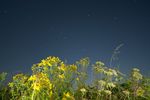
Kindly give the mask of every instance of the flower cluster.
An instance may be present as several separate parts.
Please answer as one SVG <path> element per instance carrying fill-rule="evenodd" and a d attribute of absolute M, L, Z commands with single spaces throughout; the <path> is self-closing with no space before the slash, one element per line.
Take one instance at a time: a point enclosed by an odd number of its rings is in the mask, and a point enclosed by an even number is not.
<path fill-rule="evenodd" d="M 46 74 L 42 73 L 38 73 L 38 74 L 30 76 L 29 81 L 32 81 L 33 85 L 32 83 L 32 88 L 35 90 L 40 91 L 40 89 L 45 88 L 51 90 L 52 89 L 52 85 L 49 79 Z"/>
<path fill-rule="evenodd" d="M 45 59 L 41 60 L 40 63 L 34 64 L 32 68 L 33 73 L 29 76 L 21 73 L 14 76 L 13 75 L 13 79 L 8 85 L 9 87 L 7 96 L 11 95 L 10 96 L 9 98 L 2 100 L 150 100 L 150 81 L 144 80 L 144 78 L 139 69 L 135 68 L 134 67 L 129 78 L 124 78 L 121 72 L 118 70 L 114 68 L 110 68 L 106 66 L 103 62 L 99 61 L 92 65 L 93 69 L 90 73 L 94 75 L 89 78 L 88 77 L 89 68 L 91 64 L 90 63 L 89 58 L 84 58 L 78 61 L 74 64 L 69 64 L 65 63 L 62 61 L 57 57 L 50 56 Z M 0 77 L 0 80 L 4 80 L 4 79 Z M 118 80 L 122 78 L 122 81 L 118 81 Z"/>
<path fill-rule="evenodd" d="M 134 80 L 138 81 L 142 79 L 143 78 L 142 74 L 141 74 L 139 69 L 135 68 L 133 68 L 131 75 Z"/>

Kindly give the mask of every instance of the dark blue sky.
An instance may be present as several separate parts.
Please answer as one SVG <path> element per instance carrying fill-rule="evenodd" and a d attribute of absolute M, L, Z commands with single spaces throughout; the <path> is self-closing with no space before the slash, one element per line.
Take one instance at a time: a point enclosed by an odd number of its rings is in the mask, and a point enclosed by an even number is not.
<path fill-rule="evenodd" d="M 100 60 L 104 62 L 108 65 L 110 58 L 114 48 L 123 42 L 124 46 L 120 50 L 119 59 L 120 60 L 116 63 L 120 65 L 120 69 L 124 72 L 129 71 L 133 67 L 139 67 L 146 75 L 150 70 L 150 44 L 150 0 L 78 0 L 14 0 L 0 0 L 0 72 L 5 71 L 10 73 L 25 72 L 29 72 L 32 65 L 33 64 L 38 62 L 42 59 L 48 56 L 57 56 L 63 59 L 67 59 L 69 63 L 71 63 L 81 58 L 86 56 L 90 57 L 91 61 L 93 62 L 97 60 Z"/>

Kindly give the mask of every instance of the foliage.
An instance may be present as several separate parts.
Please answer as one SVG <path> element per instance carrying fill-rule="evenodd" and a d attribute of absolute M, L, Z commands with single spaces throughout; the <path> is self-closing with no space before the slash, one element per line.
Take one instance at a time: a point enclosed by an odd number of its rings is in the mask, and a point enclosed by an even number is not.
<path fill-rule="evenodd" d="M 95 62 L 95 64 L 90 64 L 90 62 L 89 58 L 83 58 L 73 64 L 69 64 L 65 63 L 57 57 L 54 57 L 50 56 L 45 59 L 41 60 L 41 62 L 33 65 L 31 69 L 33 73 L 30 75 L 26 75 L 22 73 L 20 73 L 14 76 L 13 77 L 12 81 L 10 82 L 0 90 L 0 95 L 2 100 L 150 100 L 150 78 L 146 77 L 142 75 L 139 69 L 135 68 L 133 68 L 127 79 L 118 69 L 112 68 L 107 67 L 103 62 L 99 61 Z M 88 84 L 87 85 L 87 80 L 89 80 L 88 71 L 88 67 L 92 67 L 93 76 L 92 83 Z M 1 86 L 5 79 L 6 75 L 6 73 L 1 73 L 0 76 L 0 82 Z"/>

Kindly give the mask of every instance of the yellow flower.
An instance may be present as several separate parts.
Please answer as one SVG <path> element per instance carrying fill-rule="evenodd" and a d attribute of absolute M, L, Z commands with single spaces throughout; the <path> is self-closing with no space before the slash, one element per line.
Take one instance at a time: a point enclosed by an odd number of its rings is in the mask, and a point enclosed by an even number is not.
<path fill-rule="evenodd" d="M 11 81 L 8 85 L 9 87 L 13 87 L 14 85 L 13 81 L 12 83 Z"/>
<path fill-rule="evenodd" d="M 32 82 L 32 87 L 33 89 L 38 91 L 43 88 L 47 88 L 47 89 L 51 90 L 53 85 L 51 84 L 50 80 L 47 76 L 46 74 L 42 73 L 37 73 L 37 74 L 30 76 L 29 81 L 30 79 L 33 83 Z"/>
<path fill-rule="evenodd" d="M 57 76 L 60 78 L 63 79 L 65 78 L 64 74 L 62 74 Z"/>
<path fill-rule="evenodd" d="M 112 76 L 114 74 L 110 71 L 104 71 L 104 74 L 108 76 Z"/>
<path fill-rule="evenodd" d="M 57 57 L 50 57 L 52 56 L 48 57 L 45 59 L 41 60 L 41 62 L 37 64 L 38 66 L 39 67 L 44 66 L 48 66 L 52 67 L 53 65 L 57 65 L 60 61 L 61 60 Z"/>
<path fill-rule="evenodd" d="M 141 71 L 137 68 L 133 68 L 133 71 L 137 72 Z"/>
<path fill-rule="evenodd" d="M 63 97 L 62 100 L 67 100 L 67 98 Z"/>
<path fill-rule="evenodd" d="M 77 66 L 75 65 L 71 65 L 71 70 L 75 72 L 77 70 Z"/>
<path fill-rule="evenodd" d="M 69 98 L 70 97 L 70 93 L 68 92 L 64 95 Z"/>
<path fill-rule="evenodd" d="M 125 91 L 121 91 L 126 95 L 129 96 L 130 92 L 127 90 L 123 90 Z"/>
<path fill-rule="evenodd" d="M 114 76 L 118 76 L 117 71 L 113 69 L 111 69 L 112 72 Z"/>
<path fill-rule="evenodd" d="M 60 70 L 65 71 L 66 69 L 66 68 L 65 64 L 62 63 L 60 67 L 57 68 Z"/>
<path fill-rule="evenodd" d="M 99 85 L 103 86 L 102 87 L 106 85 L 106 82 L 104 80 L 100 80 L 98 81 Z"/>
<path fill-rule="evenodd" d="M 80 89 L 80 90 L 83 94 L 87 92 L 88 91 L 84 88 Z"/>
<path fill-rule="evenodd" d="M 45 59 L 52 65 L 58 65 L 59 61 L 60 63 L 61 61 L 58 57 L 54 57 L 50 56 Z"/>
<path fill-rule="evenodd" d="M 99 73 L 104 72 L 104 69 L 98 66 L 95 66 L 94 69 L 94 71 Z"/>
<path fill-rule="evenodd" d="M 98 61 L 97 60 L 96 65 L 100 66 L 104 66 L 106 64 L 102 63 L 104 62 Z"/>
<path fill-rule="evenodd" d="M 79 81 L 79 78 L 77 76 L 76 80 Z"/>
<path fill-rule="evenodd" d="M 108 83 L 107 84 L 108 89 L 109 88 L 113 88 L 117 86 L 113 83 L 111 82 L 110 82 Z"/>
<path fill-rule="evenodd" d="M 36 76 L 35 75 L 31 75 L 29 79 L 27 80 L 31 81 L 35 81 L 36 80 Z"/>
<path fill-rule="evenodd" d="M 34 82 L 32 86 L 33 86 L 33 89 L 39 91 L 41 87 L 39 83 L 35 82 Z"/>
<path fill-rule="evenodd" d="M 133 79 L 137 80 L 137 81 L 142 79 L 143 77 L 143 75 L 141 74 L 139 69 L 135 68 L 133 68 L 131 75 L 132 75 Z"/>
<path fill-rule="evenodd" d="M 41 62 L 43 65 L 44 66 L 47 64 L 46 60 L 43 59 Z"/>
<path fill-rule="evenodd" d="M 111 95 L 113 93 L 109 90 L 104 90 L 104 94 L 105 93 L 109 95 Z"/>
<path fill-rule="evenodd" d="M 136 92 L 137 96 L 143 96 L 143 95 L 145 91 L 140 87 L 139 87 Z"/>
<path fill-rule="evenodd" d="M 68 92 L 66 93 L 64 93 L 62 100 L 69 100 L 67 99 L 71 100 L 75 100 L 73 96 Z"/>
<path fill-rule="evenodd" d="M 49 62 L 47 62 L 47 65 L 51 67 L 53 65 Z"/>
<path fill-rule="evenodd" d="M 27 79 L 28 81 L 28 77 L 25 75 L 21 73 L 19 74 L 15 74 L 17 75 L 13 76 L 13 81 L 17 81 L 22 83 L 23 85 L 26 81 Z"/>

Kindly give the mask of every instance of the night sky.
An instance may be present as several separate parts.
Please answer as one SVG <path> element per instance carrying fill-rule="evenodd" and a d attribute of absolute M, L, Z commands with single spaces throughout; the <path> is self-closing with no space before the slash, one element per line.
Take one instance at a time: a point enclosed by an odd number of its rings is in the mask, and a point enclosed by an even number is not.
<path fill-rule="evenodd" d="M 116 63 L 116 65 L 119 65 L 122 72 L 127 72 L 134 67 L 140 68 L 144 74 L 148 74 L 150 71 L 150 11 L 150 0 L 78 0 L 14 0 L 0 0 L 0 72 L 7 72 L 11 74 L 14 74 L 19 72 L 30 73 L 30 69 L 33 64 L 38 63 L 42 59 L 48 56 L 58 56 L 63 60 L 67 59 L 68 63 L 72 63 L 81 58 L 85 57 L 89 57 L 92 63 L 98 60 L 100 60 L 109 65 L 110 58 L 116 46 L 124 44 L 120 49 L 119 59 Z"/>

